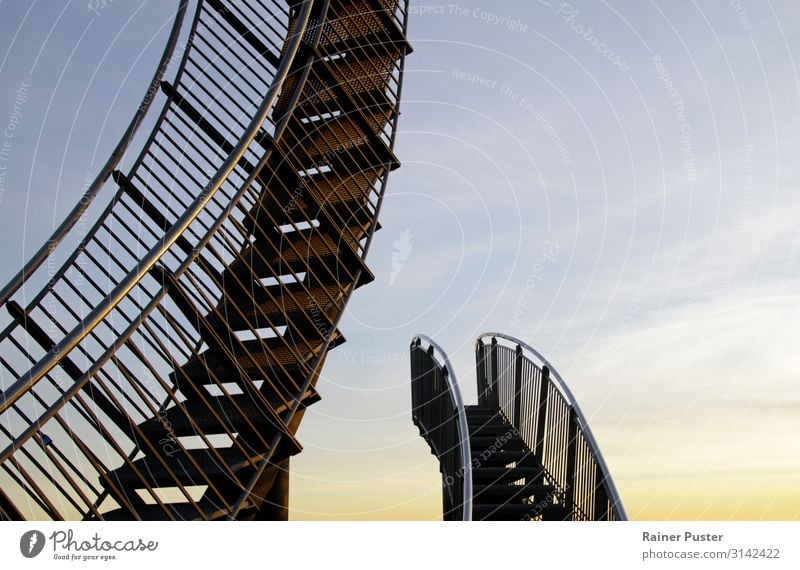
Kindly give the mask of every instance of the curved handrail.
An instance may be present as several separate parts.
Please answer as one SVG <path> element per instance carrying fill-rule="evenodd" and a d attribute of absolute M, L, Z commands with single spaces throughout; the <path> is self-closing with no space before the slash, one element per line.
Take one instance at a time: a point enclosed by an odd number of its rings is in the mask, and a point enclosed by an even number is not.
<path fill-rule="evenodd" d="M 538 351 L 526 343 L 512 336 L 502 333 L 488 332 L 480 335 L 476 341 L 480 342 L 483 338 L 500 338 L 515 344 L 534 356 L 545 366 L 549 369 L 552 378 L 556 387 L 562 394 L 572 408 L 587 441 L 603 473 L 611 502 L 617 510 L 621 520 L 627 520 L 627 516 L 622 502 L 600 448 L 576 399 L 564 380 L 558 372 L 546 358 Z"/>
<path fill-rule="evenodd" d="M 299 13 L 297 27 L 277 70 L 272 84 L 245 132 L 225 161 L 211 180 L 199 193 L 192 204 L 167 232 L 154 248 L 149 251 L 129 274 L 67 335 L 3 394 L 0 404 L 0 413 L 4 412 L 47 374 L 108 315 L 135 286 L 140 282 L 204 209 L 239 162 L 258 133 L 277 97 L 303 40 L 310 16 L 312 0 L 305 0 Z"/>
<path fill-rule="evenodd" d="M 27 391 L 13 403 L 14 393 L 0 394 L 17 425 L 2 437 L 9 447 L 0 453 L 0 466 L 12 456 L 33 456 L 33 465 L 14 479 L 14 487 L 36 502 L 33 508 L 56 520 L 82 514 L 83 518 L 236 518 L 243 507 L 245 519 L 268 500 L 262 494 L 270 479 L 260 476 L 277 463 L 273 458 L 302 448 L 294 438 L 300 405 L 308 405 L 307 388 L 315 385 L 327 349 L 340 337 L 337 329 L 347 300 L 369 270 L 362 261 L 377 225 L 375 221 L 386 186 L 386 173 L 398 164 L 391 153 L 397 123 L 396 93 L 389 86 L 393 80 L 399 87 L 406 44 L 393 37 L 391 47 L 376 53 L 385 59 L 362 61 L 362 52 L 340 70 L 341 64 L 324 63 L 327 54 L 337 52 L 350 27 L 339 29 L 342 20 L 353 17 L 346 5 L 336 5 L 328 14 L 328 0 L 289 3 L 289 10 L 264 8 L 278 23 L 250 38 L 242 26 L 259 26 L 252 23 L 257 1 L 228 13 L 228 7 L 217 0 L 196 0 L 212 8 L 203 12 L 207 19 L 196 18 L 188 34 L 190 41 L 199 22 L 210 35 L 234 32 L 233 65 L 213 49 L 197 51 L 202 66 L 193 61 L 187 76 L 194 84 L 180 83 L 180 68 L 165 89 L 169 101 L 134 167 L 113 176 L 120 189 L 50 283 L 24 308 L 12 300 L 8 302 L 13 319 L 0 339 L 31 360 L 21 371 L 8 365 L 9 379 L 22 378 L 37 403 L 33 416 L 26 405 Z M 192 402 L 214 416 L 213 403 L 201 386 L 206 382 L 224 387 L 225 373 L 207 361 L 206 352 L 238 363 L 245 357 L 253 358 L 241 371 L 251 380 L 273 368 L 285 377 L 273 379 L 264 391 L 274 389 L 284 402 L 281 410 L 254 390 L 252 396 L 263 404 L 277 430 L 266 432 L 222 388 L 224 395 L 242 416 L 235 428 L 245 425 L 258 433 L 239 439 L 233 425 L 196 422 L 181 398 L 187 390 L 197 396 Z M 281 284 L 290 273 L 301 286 L 296 288 L 333 302 L 323 329 L 315 312 L 320 302 L 305 308 L 296 320 L 313 319 L 316 330 L 290 330 L 290 335 L 278 330 L 283 321 L 269 306 L 246 312 L 240 295 L 246 287 L 248 266 L 252 276 L 279 276 Z M 218 488 L 196 452 L 177 440 L 172 443 L 210 487 L 199 499 L 187 493 L 185 477 L 165 458 L 164 442 L 155 443 L 150 428 L 162 423 L 162 412 L 185 414 L 194 431 L 204 439 L 210 456 L 246 489 Z M 287 244 L 263 241 L 249 249 L 263 227 L 273 224 L 283 232 L 303 231 L 319 214 L 330 226 L 318 231 L 326 239 L 352 239 L 343 253 L 325 242 L 312 253 L 321 260 L 308 279 L 298 276 L 304 266 L 291 255 L 301 256 L 302 249 L 290 240 Z M 347 145 L 356 136 L 335 130 L 338 122 L 312 127 L 326 136 L 310 137 L 312 128 L 288 128 L 290 115 L 332 110 L 361 111 L 353 120 L 358 130 L 379 135 L 380 140 Z M 236 144 L 252 134 L 243 134 L 274 83 L 284 81 L 268 117 L 220 188 L 213 187 L 222 165 Z M 296 80 L 303 73 L 322 80 L 375 72 L 380 79 L 317 97 L 317 83 Z M 267 208 L 283 192 L 308 189 L 312 200 L 302 210 L 286 216 Z M 162 500 L 156 492 L 166 481 L 153 482 L 143 473 L 144 458 L 161 469 L 187 501 Z M 228 67 L 250 69 L 250 57 L 262 72 L 254 79 L 245 72 L 234 76 L 244 83 L 220 103 L 214 89 L 224 89 Z M 455 407 L 442 395 L 443 410 L 449 408 L 450 474 L 459 471 Z M 244 469 L 208 438 L 224 431 L 250 462 Z M 50 458 L 48 446 L 78 443 L 77 462 L 87 460 L 85 476 L 74 468 L 71 457 Z M 55 504 L 29 471 L 55 475 L 52 482 L 65 505 Z M 96 435 L 114 448 L 109 457 L 96 458 L 91 448 L 79 442 Z M 143 488 L 156 501 L 152 509 L 142 509 L 128 500 L 129 490 Z M 247 331 L 266 342 L 268 325 L 282 339 L 261 344 L 225 336 Z M 385 21 L 360 19 L 355 37 L 368 39 Z M 370 103 L 383 104 L 384 98 L 391 110 L 380 113 L 392 124 L 390 143 L 385 127 L 377 134 L 384 117 L 372 117 Z M 286 295 L 300 304 L 295 288 L 267 287 L 265 297 L 278 302 Z M 313 188 L 302 177 L 317 174 L 310 159 L 330 160 L 332 175 L 313 177 Z M 172 242 L 172 228 L 189 218 L 188 208 L 203 208 L 185 230 Z M 295 57 L 288 75 L 276 78 L 274 73 L 289 51 Z M 330 193 L 342 200 L 329 210 L 315 212 L 316 201 L 326 201 Z M 44 332 L 39 320 L 65 309 L 67 319 L 52 319 L 53 326 Z M 51 358 L 56 367 L 35 378 L 37 360 Z M 111 294 L 121 301 L 103 316 L 99 306 Z M 166 251 L 143 280 L 135 281 L 160 251 Z M 33 355 L 10 334 L 40 345 Z M 90 425 L 73 430 L 73 409 Z M 310 4 L 309 20 L 298 27 L 298 16 Z M 188 159 L 188 167 L 174 170 L 175 158 Z M 340 161 L 332 157 L 333 148 L 348 150 Z M 326 41 L 315 51 L 313 36 L 323 35 Z M 435 361 L 438 391 L 446 389 Z M 108 510 L 105 500 L 112 496 L 120 508 Z M 289 40 L 304 34 L 299 50 Z M 339 289 L 322 288 L 332 278 Z M 235 99 L 235 109 L 225 108 L 224 101 Z M 80 312 L 69 304 L 80 296 Z M 79 267 L 72 279 L 67 278 L 69 268 Z M 74 474 L 91 487 L 87 493 Z M 185 18 L 179 40 L 187 36 Z M 41 449 L 50 460 L 37 461 Z M 192 368 L 195 357 L 205 370 Z M 191 146 L 180 146 L 183 140 L 196 140 Z M 376 94 L 382 84 L 390 93 Z M 74 336 L 77 326 L 88 334 Z M 288 16 L 288 25 L 281 25 L 281 15 Z M 73 366 L 78 357 L 87 365 Z"/>
<path fill-rule="evenodd" d="M 179 4 L 169 37 L 157 68 L 145 94 L 129 125 L 101 170 L 70 212 L 42 246 L 25 264 L 21 270 L 0 290 L 0 305 L 4 305 L 9 299 L 45 261 L 56 247 L 67 235 L 92 203 L 107 180 L 124 156 L 145 116 L 149 110 L 155 97 L 155 93 L 165 74 L 174 53 L 180 33 L 187 6 L 189 0 L 182 0 Z"/>
<path fill-rule="evenodd" d="M 454 406 L 458 413 L 458 424 L 460 435 L 460 447 L 464 485 L 463 492 L 463 516 L 462 521 L 472 521 L 472 505 L 473 489 L 472 472 L 471 449 L 465 408 L 456 376 L 447 355 L 441 347 L 430 338 L 422 334 L 416 334 L 412 340 L 412 344 L 419 340 L 427 343 L 440 357 L 445 371 L 446 383 Z"/>

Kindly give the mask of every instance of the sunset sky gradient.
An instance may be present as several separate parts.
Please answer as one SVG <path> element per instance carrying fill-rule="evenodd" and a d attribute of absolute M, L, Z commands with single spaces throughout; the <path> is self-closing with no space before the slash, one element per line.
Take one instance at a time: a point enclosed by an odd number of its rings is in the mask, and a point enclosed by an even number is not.
<path fill-rule="evenodd" d="M 600 444 L 631 519 L 800 519 L 800 193 L 800 25 L 800 6 L 793 0 L 754 1 L 578 0 L 571 3 L 519 0 L 503 2 L 413 3 L 409 33 L 415 52 L 408 57 L 396 153 L 404 165 L 392 175 L 369 262 L 378 279 L 357 292 L 340 327 L 349 342 L 330 354 L 318 388 L 324 399 L 308 410 L 298 436 L 306 449 L 292 461 L 292 519 L 440 519 L 441 493 L 437 463 L 411 423 L 408 344 L 415 332 L 430 335 L 449 352 L 468 403 L 475 400 L 473 342 L 480 333 L 494 329 L 520 337 L 548 357 L 575 392 Z M 174 2 L 110 3 L 98 16 L 87 11 L 86 2 L 3 2 L 0 11 L 0 126 L 9 123 L 22 83 L 28 86 L 0 195 L 1 280 L 8 280 L 57 225 L 107 158 L 142 96 L 164 43 Z"/>

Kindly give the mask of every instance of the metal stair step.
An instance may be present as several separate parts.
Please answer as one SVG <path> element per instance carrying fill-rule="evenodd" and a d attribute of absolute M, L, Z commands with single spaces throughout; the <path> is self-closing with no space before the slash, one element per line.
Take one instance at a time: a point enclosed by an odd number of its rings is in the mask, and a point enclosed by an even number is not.
<path fill-rule="evenodd" d="M 171 520 L 186 521 L 196 520 L 200 519 L 200 515 L 197 509 L 191 504 L 187 502 L 185 503 L 165 503 L 163 507 L 157 504 L 139 506 L 136 510 L 138 515 L 144 521 L 167 521 Z M 109 521 L 129 521 L 134 519 L 129 510 L 124 508 L 118 508 L 102 513 L 102 520 Z M 96 517 L 92 517 L 85 520 L 101 520 Z M 165 508 L 171 513 L 171 517 L 165 512 Z"/>
<path fill-rule="evenodd" d="M 272 227 L 318 219 L 323 211 L 328 212 L 331 219 L 350 224 L 365 225 L 372 222 L 375 212 L 375 207 L 366 194 L 356 196 L 352 194 L 343 186 L 324 193 L 311 184 L 301 188 L 274 188 L 264 194 L 263 198 L 253 206 L 244 221 L 244 226 L 253 235 L 258 227 Z"/>
<path fill-rule="evenodd" d="M 470 437 L 481 436 L 488 436 L 500 439 L 514 437 L 517 432 L 512 426 L 506 423 L 494 423 L 468 422 L 468 428 L 470 433 Z"/>
<path fill-rule="evenodd" d="M 132 465 L 126 464 L 107 473 L 108 477 L 117 485 L 124 489 L 132 489 L 143 488 L 149 485 L 155 488 L 161 487 L 190 486 L 220 483 L 235 483 L 231 478 L 232 472 L 240 482 L 246 481 L 252 471 L 253 463 L 257 464 L 262 457 L 259 453 L 246 455 L 239 449 L 235 447 L 216 449 L 219 457 L 209 449 L 195 449 L 184 452 L 180 451 L 161 458 L 163 462 L 157 457 L 149 456 L 135 460 Z M 105 480 L 101 478 L 101 483 L 106 486 Z"/>
<path fill-rule="evenodd" d="M 465 411 L 468 423 L 479 423 L 510 424 L 504 415 L 499 410 L 489 410 L 481 408 L 475 408 L 465 407 Z"/>
<path fill-rule="evenodd" d="M 387 121 L 393 119 L 396 111 L 396 106 L 383 86 L 371 89 L 367 88 L 346 91 L 323 81 L 319 78 L 312 78 L 319 90 L 314 92 L 304 92 L 303 96 L 296 109 L 297 117 L 313 117 L 324 111 L 338 110 L 342 113 L 349 113 L 362 110 L 379 111 L 383 112 Z"/>
<path fill-rule="evenodd" d="M 195 390 L 181 388 L 189 383 L 199 386 L 221 382 L 234 382 L 250 389 L 251 381 L 262 379 L 267 376 L 276 382 L 289 386 L 299 383 L 305 376 L 309 365 L 315 354 L 304 346 L 289 347 L 281 336 L 264 340 L 254 340 L 242 342 L 243 350 L 234 352 L 235 367 L 227 357 L 213 350 L 207 350 L 191 358 L 177 370 L 170 374 L 170 378 L 187 397 L 191 397 Z M 332 344 L 344 343 L 344 338 L 337 332 Z"/>
<path fill-rule="evenodd" d="M 566 512 L 561 506 L 555 505 L 519 504 L 477 504 L 473 506 L 473 520 L 498 521 L 516 521 L 529 520 L 540 516 L 549 520 L 561 520 L 566 516 Z"/>
<path fill-rule="evenodd" d="M 137 513 L 142 521 L 199 521 L 204 520 L 196 508 L 187 502 L 181 502 L 171 503 L 165 502 L 163 507 L 157 504 L 149 505 L 141 505 L 136 508 Z M 209 501 L 200 499 L 198 506 L 208 520 L 216 520 L 226 518 L 229 513 L 228 509 L 221 508 L 219 501 Z M 101 513 L 103 521 L 131 521 L 135 519 L 126 508 L 118 508 Z M 242 506 L 238 520 L 243 520 L 242 514 L 255 508 L 252 501 L 248 499 Z M 100 518 L 94 516 L 83 519 L 90 521 L 102 520 Z M 171 513 L 171 517 L 165 512 L 165 508 Z"/>
<path fill-rule="evenodd" d="M 496 413 L 500 410 L 495 407 L 481 405 L 465 405 L 465 410 L 468 414 L 475 413 Z"/>
<path fill-rule="evenodd" d="M 341 31 L 338 34 L 332 30 L 324 30 L 320 43 L 319 52 L 327 56 L 332 56 L 345 54 L 353 57 L 366 58 L 376 54 L 386 55 L 398 58 L 402 55 L 407 55 L 413 51 L 411 45 L 398 29 L 394 26 L 395 33 L 390 29 L 361 30 L 348 34 Z"/>
<path fill-rule="evenodd" d="M 544 508 L 542 514 L 542 519 L 546 521 L 567 521 L 572 520 L 572 513 L 563 505 L 554 505 Z"/>
<path fill-rule="evenodd" d="M 278 414 L 284 413 L 289 406 L 275 394 L 264 394 L 267 404 L 247 394 L 237 394 L 228 396 L 207 397 L 206 403 L 199 399 L 188 400 L 180 406 L 174 406 L 164 411 L 158 416 L 149 419 L 138 425 L 144 434 L 155 439 L 174 437 L 182 437 L 195 435 L 199 432 L 208 435 L 227 432 L 238 433 L 249 431 L 253 426 L 267 439 L 266 434 L 277 432 L 265 410 L 265 406 L 269 405 Z M 312 387 L 306 393 L 301 403 L 305 407 L 319 401 L 320 396 Z"/>
<path fill-rule="evenodd" d="M 381 54 L 366 58 L 342 58 L 329 61 L 317 60 L 312 64 L 311 73 L 301 95 L 303 113 L 311 112 L 316 113 L 354 106 L 361 109 L 367 109 L 385 104 L 389 82 L 398 58 L 392 55 Z M 291 79 L 287 81 L 287 85 L 292 83 Z"/>
<path fill-rule="evenodd" d="M 254 288 L 251 292 L 238 291 L 231 294 L 207 317 L 213 325 L 228 326 L 232 330 L 245 330 L 251 327 L 256 330 L 272 326 L 278 327 L 293 323 L 295 327 L 324 326 L 331 327 L 332 323 L 327 317 L 331 309 L 340 308 L 345 292 L 339 284 L 312 286 L 296 283 Z"/>
<path fill-rule="evenodd" d="M 482 451 L 490 449 L 493 447 L 497 450 L 516 451 L 528 451 L 523 441 L 516 434 L 509 438 L 503 438 L 491 436 L 474 436 L 470 438 L 470 446 L 473 451 Z"/>
<path fill-rule="evenodd" d="M 320 78 L 329 84 L 334 82 L 340 85 L 349 94 L 362 94 L 375 90 L 385 90 L 397 61 L 398 57 L 391 54 L 376 54 L 369 57 L 343 58 L 326 61 L 321 61 L 313 68 Z"/>
<path fill-rule="evenodd" d="M 316 59 L 311 63 L 311 73 L 303 86 L 298 107 L 300 113 L 313 115 L 322 112 L 355 107 L 363 109 L 384 105 L 388 97 L 386 93 L 389 79 L 398 59 L 390 54 L 368 58 L 353 58 L 345 63 L 346 57 L 339 62 Z M 288 75 L 282 92 L 291 93 L 297 88 L 297 83 L 300 77 L 299 72 Z M 274 112 L 277 116 L 281 116 L 289 99 L 281 97 Z"/>
<path fill-rule="evenodd" d="M 525 480 L 539 478 L 542 474 L 542 467 L 524 467 L 516 466 L 511 468 L 503 467 L 480 467 L 472 470 L 473 480 L 478 484 L 487 484 L 510 483 L 520 480 Z"/>
<path fill-rule="evenodd" d="M 374 211 L 374 201 L 378 199 L 375 187 L 379 180 L 379 174 L 369 170 L 342 177 L 339 173 L 324 172 L 302 177 L 286 165 L 282 165 L 279 159 L 261 173 L 258 180 L 265 188 L 258 201 L 250 210 L 251 215 L 245 218 L 244 225 L 252 234 L 257 227 L 266 226 L 279 226 L 289 221 L 299 221 L 298 214 L 310 214 L 303 219 L 316 219 L 315 213 L 322 207 L 333 207 L 343 212 Z M 278 173 L 285 174 L 288 178 L 281 178 Z M 257 216 L 262 212 L 269 215 Z M 357 220 L 359 224 L 364 222 Z"/>
<path fill-rule="evenodd" d="M 410 53 L 411 47 L 395 20 L 393 15 L 396 5 L 391 3 L 368 0 L 333 0 L 331 3 L 332 17 L 323 29 L 320 42 L 322 47 L 327 49 L 329 53 L 336 53 L 330 50 L 339 49 L 338 43 L 358 45 L 390 41 L 397 45 L 397 49 L 405 49 L 406 53 Z M 372 35 L 380 39 L 371 40 Z"/>
<path fill-rule="evenodd" d="M 471 456 L 473 461 L 473 465 L 484 466 L 503 466 L 511 463 L 515 463 L 532 456 L 532 454 L 526 451 L 485 451 L 473 450 Z"/>
<path fill-rule="evenodd" d="M 315 275 L 330 282 L 351 282 L 361 269 L 368 277 L 372 275 L 365 263 L 355 249 L 356 244 L 341 235 L 320 227 L 269 236 L 264 232 L 259 231 L 254 243 L 244 249 L 237 258 L 223 271 L 223 282 L 233 287 L 249 283 L 253 277 L 262 279 L 287 274 L 291 271 L 298 272 L 307 271 L 310 266 L 316 268 Z M 356 226 L 350 228 L 354 236 L 363 238 L 366 234 L 364 228 Z"/>
<path fill-rule="evenodd" d="M 381 134 L 388 123 L 386 113 L 371 106 L 369 107 L 359 107 L 346 112 L 339 108 L 336 114 L 313 115 L 309 116 L 295 115 L 289 123 L 291 131 L 302 141 L 324 139 L 323 143 L 334 149 L 339 145 L 345 144 L 350 140 L 362 138 L 366 134 Z"/>
<path fill-rule="evenodd" d="M 289 156 L 291 163 L 302 169 L 309 171 L 326 165 L 339 175 L 347 175 L 368 170 L 376 170 L 387 168 L 394 170 L 400 166 L 400 162 L 385 140 L 373 132 L 364 132 L 361 126 L 357 126 L 355 116 L 339 116 L 326 127 L 321 126 L 319 131 L 306 135 L 301 132 L 287 132 L 286 141 L 293 144 Z"/>
<path fill-rule="evenodd" d="M 375 207 L 369 202 L 342 204 L 337 204 L 332 207 L 326 203 L 316 204 L 312 193 L 308 192 L 307 198 L 300 203 L 296 200 L 290 199 L 291 208 L 284 207 L 284 216 L 274 216 L 274 206 L 272 211 L 262 211 L 259 217 L 252 215 L 247 217 L 251 220 L 247 228 L 255 240 L 256 249 L 250 251 L 258 256 L 256 260 L 264 265 L 273 257 L 290 258 L 308 256 L 307 249 L 317 236 L 342 246 L 338 249 L 325 243 L 318 246 L 322 255 L 337 255 L 343 259 L 354 258 L 360 261 L 362 250 L 360 242 L 370 234 L 374 223 Z M 250 214 L 258 214 L 260 206 L 256 205 Z M 307 207 L 310 203 L 312 208 L 304 211 L 299 207 Z M 286 218 L 286 223 L 278 222 L 282 218 Z M 281 197 L 287 199 L 285 194 Z"/>
<path fill-rule="evenodd" d="M 380 187 L 380 179 L 384 171 L 365 170 L 345 175 L 332 172 L 321 172 L 308 177 L 303 180 L 311 195 L 320 205 L 342 203 L 358 205 L 363 208 L 364 204 L 370 203 L 374 204 L 377 200 L 378 194 L 376 188 Z"/>
<path fill-rule="evenodd" d="M 477 504 L 482 503 L 500 503 L 519 502 L 530 497 L 534 497 L 538 500 L 543 500 L 554 493 L 554 486 L 543 484 L 528 483 L 523 485 L 490 484 L 476 485 L 473 488 L 473 502 Z"/>

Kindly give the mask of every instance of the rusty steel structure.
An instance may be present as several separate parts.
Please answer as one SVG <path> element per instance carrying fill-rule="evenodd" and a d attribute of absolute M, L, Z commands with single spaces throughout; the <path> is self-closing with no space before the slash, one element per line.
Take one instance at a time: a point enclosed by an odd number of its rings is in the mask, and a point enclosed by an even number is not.
<path fill-rule="evenodd" d="M 0 519 L 105 520 L 286 520 L 290 458 L 302 450 L 295 435 L 306 408 L 320 398 L 315 388 L 328 351 L 346 340 L 336 326 L 354 290 L 374 279 L 364 260 L 376 229 L 389 173 L 400 164 L 393 152 L 405 57 L 411 50 L 406 38 L 407 0 L 180 0 L 161 62 L 129 127 L 98 177 L 61 225 L 0 294 Z M 137 132 L 149 121 L 150 133 Z"/>

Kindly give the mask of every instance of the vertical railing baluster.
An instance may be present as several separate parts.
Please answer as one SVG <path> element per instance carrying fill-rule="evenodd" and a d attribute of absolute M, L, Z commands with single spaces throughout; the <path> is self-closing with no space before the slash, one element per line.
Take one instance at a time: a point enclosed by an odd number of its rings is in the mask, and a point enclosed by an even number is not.
<path fill-rule="evenodd" d="M 490 353 L 490 358 L 491 368 L 489 381 L 490 391 L 490 398 L 488 403 L 493 410 L 499 409 L 500 404 L 499 401 L 498 382 L 499 376 L 497 351 L 498 343 L 496 337 L 493 337 L 491 342 Z"/>
<path fill-rule="evenodd" d="M 565 490 L 566 498 L 566 506 L 570 519 L 574 519 L 575 502 L 576 494 L 576 462 L 578 450 L 577 441 L 577 435 L 578 427 L 576 413 L 571 405 L 568 412 L 568 422 L 567 455 L 566 475 L 565 482 L 567 486 Z"/>
<path fill-rule="evenodd" d="M 513 425 L 515 429 L 520 430 L 521 426 L 521 414 L 522 392 L 522 379 L 523 357 L 523 351 L 521 346 L 517 344 L 515 354 L 515 375 L 513 401 Z"/>
<path fill-rule="evenodd" d="M 536 440 L 534 452 L 535 456 L 544 464 L 544 451 L 547 405 L 550 379 L 549 378 L 549 370 L 547 366 L 543 366 L 541 370 L 539 393 L 539 402 L 536 420 L 537 420 Z"/>
<path fill-rule="evenodd" d="M 486 346 L 480 339 L 476 344 L 477 379 L 478 387 L 478 405 L 484 407 L 488 407 L 489 403 L 489 389 L 486 368 Z"/>
<path fill-rule="evenodd" d="M 601 467 L 599 463 L 595 462 L 595 468 L 594 509 L 593 520 L 608 520 L 608 497 L 605 488 L 605 478 Z"/>

